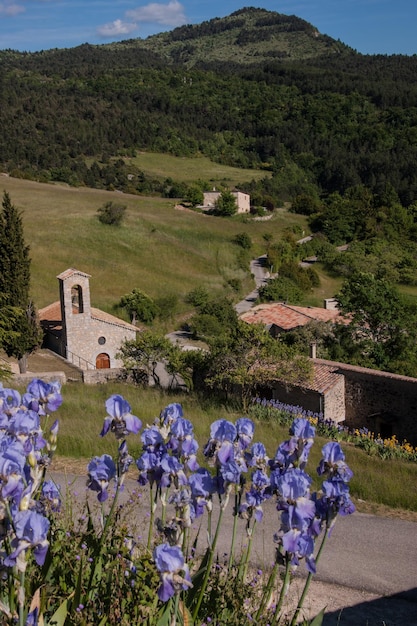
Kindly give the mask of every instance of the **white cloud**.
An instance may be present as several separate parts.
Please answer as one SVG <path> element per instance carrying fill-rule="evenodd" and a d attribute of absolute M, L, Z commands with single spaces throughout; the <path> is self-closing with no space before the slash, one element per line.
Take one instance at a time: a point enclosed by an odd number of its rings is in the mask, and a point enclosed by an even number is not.
<path fill-rule="evenodd" d="M 155 3 L 151 3 L 142 7 L 132 10 L 126 12 L 126 16 L 129 18 L 139 22 L 147 22 L 170 26 L 179 26 L 187 22 L 183 5 L 176 0 L 170 0 L 167 4 Z"/>
<path fill-rule="evenodd" d="M 114 37 L 126 35 L 130 34 L 136 30 L 137 30 L 137 24 L 130 22 L 125 22 L 119 19 L 117 19 L 112 22 L 105 24 L 97 29 L 98 34 L 103 37 Z"/>
<path fill-rule="evenodd" d="M 0 15 L 13 16 L 17 15 L 24 12 L 25 8 L 23 6 L 12 1 L 11 2 L 6 0 L 7 1 L 1 2 L 0 3 Z"/>

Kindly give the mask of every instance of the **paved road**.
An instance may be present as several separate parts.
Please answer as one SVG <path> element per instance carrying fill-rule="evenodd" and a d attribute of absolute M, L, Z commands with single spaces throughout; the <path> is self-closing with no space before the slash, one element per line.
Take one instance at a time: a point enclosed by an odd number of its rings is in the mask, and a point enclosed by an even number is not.
<path fill-rule="evenodd" d="M 250 293 L 241 301 L 235 305 L 235 309 L 238 315 L 239 315 L 251 309 L 258 297 L 258 290 L 260 287 L 268 282 L 269 274 L 266 265 L 266 254 L 260 257 L 251 261 L 250 268 L 251 273 L 254 277 L 255 285 L 255 289 Z"/>
<path fill-rule="evenodd" d="M 339 518 L 327 543 L 318 566 L 316 580 L 383 596 L 398 594 L 403 598 L 417 604 L 417 523 L 365 514 L 356 513 L 348 517 Z M 271 501 L 265 508 L 264 521 L 256 527 L 252 556 L 253 565 L 261 568 L 271 564 L 274 553 L 272 536 L 279 528 L 279 515 Z M 127 480 L 124 496 L 125 500 L 131 499 L 136 503 L 131 514 L 132 523 L 138 524 L 137 532 L 146 535 L 146 523 L 148 508 L 148 490 L 139 486 L 135 480 Z M 232 526 L 232 508 L 229 504 L 218 546 L 219 555 L 229 551 Z M 74 483 L 70 489 L 77 491 L 77 500 L 82 501 L 86 482 L 85 477 L 73 477 Z M 68 483 L 68 478 L 62 474 L 53 473 L 54 480 L 65 488 Z M 238 552 L 246 541 L 243 531 L 239 535 L 242 539 L 235 548 Z M 299 569 L 304 571 L 304 565 Z"/>

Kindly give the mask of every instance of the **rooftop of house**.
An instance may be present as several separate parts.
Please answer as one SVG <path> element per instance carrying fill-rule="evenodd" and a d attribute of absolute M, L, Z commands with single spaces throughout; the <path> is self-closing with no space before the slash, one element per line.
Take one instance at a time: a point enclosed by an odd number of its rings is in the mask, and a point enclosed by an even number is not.
<path fill-rule="evenodd" d="M 59 300 L 39 310 L 38 313 L 40 322 L 48 322 L 49 327 L 53 326 L 57 330 L 62 329 L 62 321 L 61 304 Z M 91 307 L 91 318 L 96 320 L 139 332 L 140 329 L 133 325 L 125 321 L 99 309 Z"/>
<path fill-rule="evenodd" d="M 269 327 L 276 326 L 285 331 L 288 331 L 307 324 L 313 321 L 319 321 L 326 322 L 337 321 L 343 323 L 348 323 L 340 314 L 338 309 L 327 309 L 319 307 L 303 307 L 277 302 L 257 305 L 241 315 L 241 319 L 248 323 L 260 323 Z"/>

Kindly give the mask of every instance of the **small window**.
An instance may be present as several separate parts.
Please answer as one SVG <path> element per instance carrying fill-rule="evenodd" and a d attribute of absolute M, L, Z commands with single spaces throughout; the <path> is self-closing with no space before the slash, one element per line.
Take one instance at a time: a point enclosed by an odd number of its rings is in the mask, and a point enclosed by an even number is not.
<path fill-rule="evenodd" d="M 99 345 L 104 345 L 106 342 L 106 338 L 104 336 L 100 336 L 102 337 L 99 337 L 98 341 Z"/>

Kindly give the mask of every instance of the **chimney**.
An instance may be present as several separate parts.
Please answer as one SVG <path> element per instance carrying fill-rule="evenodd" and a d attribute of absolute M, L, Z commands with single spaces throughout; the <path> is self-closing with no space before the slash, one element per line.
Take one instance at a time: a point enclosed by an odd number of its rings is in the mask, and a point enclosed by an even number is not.
<path fill-rule="evenodd" d="M 317 344 L 316 342 L 312 342 L 310 345 L 310 358 L 315 359 L 317 358 Z"/>

